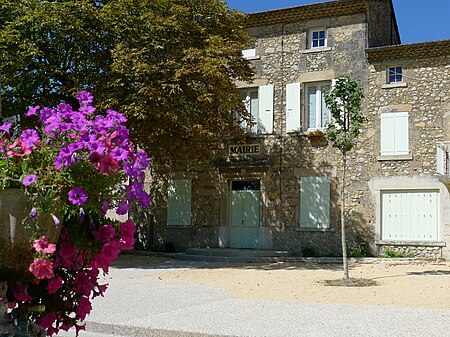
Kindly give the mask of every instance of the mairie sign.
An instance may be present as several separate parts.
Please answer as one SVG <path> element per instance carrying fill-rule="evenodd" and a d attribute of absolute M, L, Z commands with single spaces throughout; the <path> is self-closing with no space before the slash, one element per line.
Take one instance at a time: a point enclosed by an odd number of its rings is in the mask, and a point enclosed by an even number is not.
<path fill-rule="evenodd" d="M 229 155 L 259 155 L 260 153 L 260 144 L 240 144 L 238 145 L 230 145 L 229 148 Z"/>

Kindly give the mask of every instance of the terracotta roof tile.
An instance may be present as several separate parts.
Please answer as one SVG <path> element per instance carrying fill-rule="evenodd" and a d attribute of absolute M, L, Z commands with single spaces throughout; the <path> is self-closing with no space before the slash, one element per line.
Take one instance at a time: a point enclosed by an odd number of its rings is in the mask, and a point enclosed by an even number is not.
<path fill-rule="evenodd" d="M 424 58 L 446 56 L 450 56 L 450 39 L 448 40 L 433 41 L 418 43 L 396 45 L 372 48 L 366 49 L 367 56 L 369 62 L 374 63 L 389 60 L 405 58 Z"/>

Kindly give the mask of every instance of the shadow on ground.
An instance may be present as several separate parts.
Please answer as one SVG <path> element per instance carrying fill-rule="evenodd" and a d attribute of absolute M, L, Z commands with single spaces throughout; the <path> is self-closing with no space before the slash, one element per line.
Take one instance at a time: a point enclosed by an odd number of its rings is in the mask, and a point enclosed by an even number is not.
<path fill-rule="evenodd" d="M 123 254 L 113 263 L 112 267 L 118 269 L 159 269 L 163 270 L 176 269 L 211 269 L 230 268 L 254 270 L 338 270 L 342 269 L 341 264 L 332 264 L 304 262 L 249 262 L 245 263 L 239 262 L 213 262 L 191 261 L 178 260 L 164 257 L 148 256 L 142 256 L 127 254 Z"/>

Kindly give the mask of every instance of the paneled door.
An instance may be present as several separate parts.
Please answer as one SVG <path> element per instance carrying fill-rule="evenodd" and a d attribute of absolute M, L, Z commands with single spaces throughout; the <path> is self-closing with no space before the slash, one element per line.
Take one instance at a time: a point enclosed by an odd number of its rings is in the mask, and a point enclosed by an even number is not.
<path fill-rule="evenodd" d="M 230 215 L 230 248 L 248 248 L 252 249 L 259 248 L 260 244 L 260 181 L 233 181 L 231 186 Z"/>

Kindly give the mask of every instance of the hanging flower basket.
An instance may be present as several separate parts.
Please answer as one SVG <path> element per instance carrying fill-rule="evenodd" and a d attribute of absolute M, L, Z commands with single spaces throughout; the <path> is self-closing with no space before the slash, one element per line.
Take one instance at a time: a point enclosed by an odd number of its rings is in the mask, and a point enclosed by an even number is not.
<path fill-rule="evenodd" d="M 309 132 L 307 135 L 308 138 L 312 144 L 322 143 L 326 142 L 326 138 L 324 133 L 320 130 L 316 130 Z"/>

